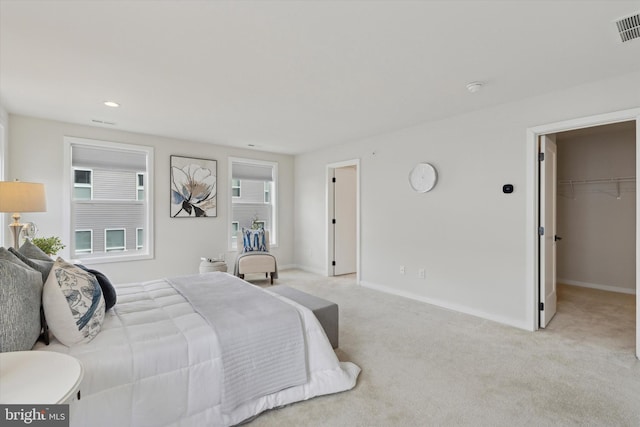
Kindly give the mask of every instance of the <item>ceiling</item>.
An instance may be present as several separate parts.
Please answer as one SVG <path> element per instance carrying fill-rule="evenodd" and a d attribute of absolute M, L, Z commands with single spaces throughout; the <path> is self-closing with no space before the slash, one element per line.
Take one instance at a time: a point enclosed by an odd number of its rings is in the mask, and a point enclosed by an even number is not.
<path fill-rule="evenodd" d="M 613 20 L 640 12 L 640 1 L 170 1 L 23 1 L 0 0 L 0 103 L 10 113 L 196 141 L 284 153 L 297 154 L 507 102 L 640 70 L 640 40 L 621 43 Z M 465 87 L 470 81 L 484 81 L 482 90 L 471 94 Z M 102 105 L 108 99 L 122 104 L 118 109 Z"/>

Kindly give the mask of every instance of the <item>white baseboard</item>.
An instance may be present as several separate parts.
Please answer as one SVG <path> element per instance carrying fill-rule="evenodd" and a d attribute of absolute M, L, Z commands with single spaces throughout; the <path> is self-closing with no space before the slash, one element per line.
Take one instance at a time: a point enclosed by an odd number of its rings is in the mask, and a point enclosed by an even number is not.
<path fill-rule="evenodd" d="M 523 320 L 518 320 L 501 316 L 498 316 L 468 307 L 418 295 L 411 292 L 401 290 L 384 285 L 377 284 L 365 281 L 361 281 L 361 286 L 371 289 L 415 300 L 443 308 L 454 311 L 474 316 L 499 323 L 530 331 L 532 330 L 529 324 Z"/>
<path fill-rule="evenodd" d="M 575 286 L 595 289 L 607 291 L 614 292 L 629 294 L 635 295 L 637 290 L 627 288 L 598 284 L 590 283 L 561 278 L 557 278 L 557 282 L 560 283 Z"/>
<path fill-rule="evenodd" d="M 279 265 L 279 269 L 283 270 L 292 269 L 296 269 L 326 277 L 326 272 L 312 267 L 302 265 L 294 264 L 288 264 L 288 265 L 280 267 Z"/>

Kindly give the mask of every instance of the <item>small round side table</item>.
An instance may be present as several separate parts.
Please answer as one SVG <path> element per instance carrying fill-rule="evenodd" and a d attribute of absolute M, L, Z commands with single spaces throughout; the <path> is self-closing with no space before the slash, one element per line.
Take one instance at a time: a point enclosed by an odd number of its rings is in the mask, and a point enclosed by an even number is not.
<path fill-rule="evenodd" d="M 81 363 L 75 358 L 68 355 L 51 351 L 17 351 L 0 353 L 0 404 L 58 404 L 67 403 L 72 400 L 79 388 L 84 373 Z"/>

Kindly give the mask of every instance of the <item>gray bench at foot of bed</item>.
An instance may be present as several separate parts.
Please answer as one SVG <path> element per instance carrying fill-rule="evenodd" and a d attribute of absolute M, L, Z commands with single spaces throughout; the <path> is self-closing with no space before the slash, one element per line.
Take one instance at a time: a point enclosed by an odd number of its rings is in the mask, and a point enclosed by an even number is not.
<path fill-rule="evenodd" d="M 332 302 L 283 285 L 276 285 L 267 289 L 290 299 L 297 303 L 309 308 L 314 314 L 323 328 L 333 348 L 338 348 L 339 322 L 338 304 Z"/>

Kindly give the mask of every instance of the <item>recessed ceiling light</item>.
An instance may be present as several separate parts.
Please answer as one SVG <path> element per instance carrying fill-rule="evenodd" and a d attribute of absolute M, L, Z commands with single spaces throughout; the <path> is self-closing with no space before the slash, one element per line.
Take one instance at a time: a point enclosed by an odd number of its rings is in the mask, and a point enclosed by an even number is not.
<path fill-rule="evenodd" d="M 119 103 L 112 101 L 106 101 L 105 100 L 104 105 L 111 107 L 119 107 L 120 105 Z"/>
<path fill-rule="evenodd" d="M 113 122 L 105 121 L 97 119 L 92 119 L 91 121 L 95 123 L 109 125 L 114 125 L 117 123 Z"/>

